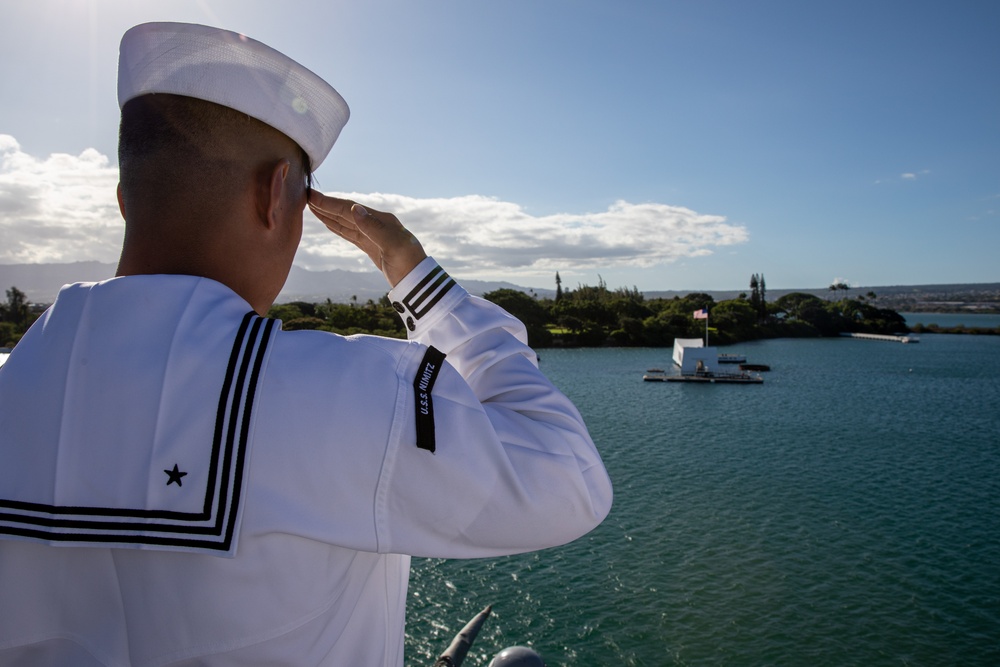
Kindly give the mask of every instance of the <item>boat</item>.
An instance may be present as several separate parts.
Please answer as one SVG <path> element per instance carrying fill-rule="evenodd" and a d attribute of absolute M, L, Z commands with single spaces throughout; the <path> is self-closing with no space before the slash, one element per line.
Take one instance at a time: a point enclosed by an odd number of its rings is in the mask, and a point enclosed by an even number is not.
<path fill-rule="evenodd" d="M 745 363 L 747 360 L 746 356 L 742 354 L 730 353 L 720 353 L 718 356 L 718 363 L 727 364 L 738 364 Z"/>
<path fill-rule="evenodd" d="M 665 370 L 658 368 L 649 368 L 643 376 L 643 380 L 649 382 L 661 382 L 666 381 L 667 377 Z"/>
<path fill-rule="evenodd" d="M 770 371 L 770 366 L 766 364 L 743 363 L 739 364 L 740 371 L 746 371 L 765 372 Z"/>

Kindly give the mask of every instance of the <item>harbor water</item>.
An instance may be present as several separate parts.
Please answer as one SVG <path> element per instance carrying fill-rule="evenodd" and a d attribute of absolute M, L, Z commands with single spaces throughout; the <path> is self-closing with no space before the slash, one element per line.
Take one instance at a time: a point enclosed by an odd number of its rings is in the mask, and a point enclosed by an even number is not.
<path fill-rule="evenodd" d="M 479 667 L 505 646 L 525 643 L 541 653 L 550 667 L 622 665 L 1000 665 L 1000 336 L 923 335 L 917 345 L 847 339 L 767 340 L 726 348 L 772 368 L 762 385 L 734 386 L 642 382 L 642 373 L 651 366 L 670 367 L 670 349 L 541 350 L 543 370 L 579 405 L 615 483 L 615 505 L 608 519 L 592 533 L 568 546 L 512 557 L 466 561 L 414 559 L 408 608 L 407 666 L 430 665 L 466 620 L 490 603 L 495 608 L 464 664 Z"/>
<path fill-rule="evenodd" d="M 970 313 L 900 313 L 910 328 L 920 324 L 927 326 L 935 325 L 948 328 L 961 326 L 970 329 L 993 328 L 1000 327 L 1000 314 Z"/>

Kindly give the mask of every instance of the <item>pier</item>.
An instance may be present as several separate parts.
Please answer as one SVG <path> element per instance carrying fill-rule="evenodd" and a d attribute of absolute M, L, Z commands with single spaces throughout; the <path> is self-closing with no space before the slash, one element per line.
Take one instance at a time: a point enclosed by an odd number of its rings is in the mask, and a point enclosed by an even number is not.
<path fill-rule="evenodd" d="M 887 335 L 879 334 L 857 333 L 850 333 L 842 332 L 839 336 L 862 339 L 894 342 L 907 343 L 919 343 L 919 338 L 905 335 Z"/>

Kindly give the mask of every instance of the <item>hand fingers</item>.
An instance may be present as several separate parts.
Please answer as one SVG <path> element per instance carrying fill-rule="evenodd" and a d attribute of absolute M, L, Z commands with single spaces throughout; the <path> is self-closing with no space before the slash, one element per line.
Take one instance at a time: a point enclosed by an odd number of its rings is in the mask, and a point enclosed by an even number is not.
<path fill-rule="evenodd" d="M 416 241 L 412 233 L 407 230 L 393 214 L 366 208 L 358 203 L 351 207 L 353 215 L 353 220 L 358 229 L 381 248 L 389 248 L 402 243 L 411 243 Z"/>
<path fill-rule="evenodd" d="M 412 235 L 403 227 L 393 214 L 367 208 L 350 200 L 330 197 L 314 191 L 310 196 L 309 202 L 310 208 L 319 219 L 333 232 L 363 248 L 363 236 L 379 247 L 384 247 L 388 244 L 398 243 L 401 238 L 409 239 Z"/>
<path fill-rule="evenodd" d="M 323 194 L 315 190 L 311 190 L 308 202 L 311 210 L 318 215 L 321 214 L 328 217 L 337 217 L 344 218 L 351 220 L 351 207 L 355 202 L 349 200 L 332 197 Z"/>
<path fill-rule="evenodd" d="M 326 196 L 313 190 L 309 197 L 309 205 L 314 214 L 334 233 L 352 243 L 368 255 L 374 264 L 384 273 L 393 286 L 427 255 L 414 235 L 407 230 L 393 214 L 365 207 L 350 200 Z"/>
<path fill-rule="evenodd" d="M 371 252 L 368 254 L 393 286 L 427 256 L 416 237 L 405 228 L 394 215 L 382 212 L 369 212 L 363 206 L 355 204 L 352 209 L 356 226 L 371 242 L 378 251 L 377 255 Z"/>
<path fill-rule="evenodd" d="M 398 232 L 403 229 L 398 220 L 394 215 L 365 207 L 350 200 L 330 197 L 314 191 L 309 200 L 309 207 L 328 228 L 343 236 L 350 235 L 350 230 L 357 230 L 376 241 Z"/>
<path fill-rule="evenodd" d="M 367 252 L 364 246 L 368 241 L 367 237 L 358 229 L 351 211 L 354 202 L 349 200 L 330 197 L 316 191 L 312 191 L 309 198 L 309 207 L 316 217 L 332 232 L 356 245 Z"/>

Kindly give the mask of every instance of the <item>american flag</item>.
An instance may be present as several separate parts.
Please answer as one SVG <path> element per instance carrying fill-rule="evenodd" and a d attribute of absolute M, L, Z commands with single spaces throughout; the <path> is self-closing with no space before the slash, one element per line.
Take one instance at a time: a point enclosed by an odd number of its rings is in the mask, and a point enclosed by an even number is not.
<path fill-rule="evenodd" d="M 694 312 L 693 315 L 694 319 L 708 319 L 708 310 L 703 308 Z"/>

